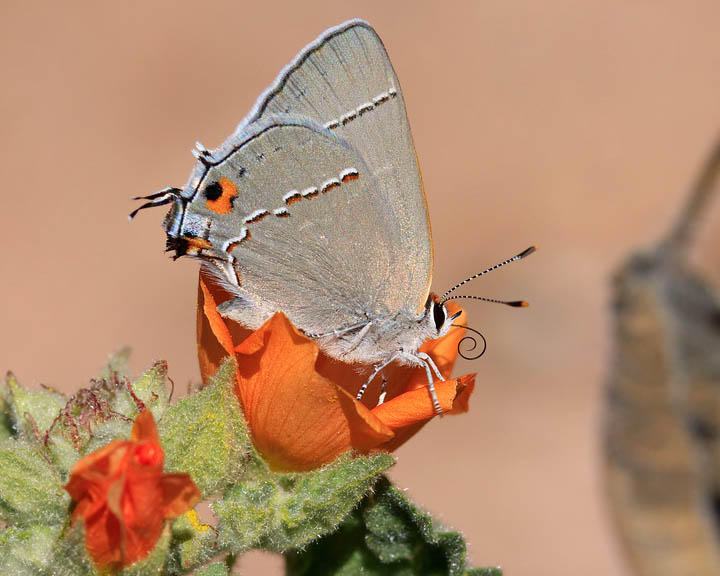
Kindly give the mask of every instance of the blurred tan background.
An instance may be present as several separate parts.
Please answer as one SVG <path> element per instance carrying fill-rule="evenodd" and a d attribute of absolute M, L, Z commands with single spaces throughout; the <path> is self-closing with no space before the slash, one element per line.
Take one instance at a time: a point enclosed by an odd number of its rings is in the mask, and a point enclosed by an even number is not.
<path fill-rule="evenodd" d="M 25 384 L 44 383 L 70 392 L 88 382 L 111 351 L 128 344 L 134 349 L 133 368 L 139 372 L 155 358 L 165 358 L 178 388 L 198 379 L 194 337 L 197 262 L 171 260 L 164 254 L 163 209 L 145 212 L 129 225 L 130 197 L 185 182 L 194 161 L 189 152 L 196 139 L 213 148 L 228 135 L 283 66 L 323 29 L 354 16 L 368 19 L 383 38 L 402 84 L 429 200 L 435 244 L 435 289 L 439 290 L 536 242 L 542 250 L 530 259 L 472 285 L 468 293 L 532 301 L 524 311 L 470 304 L 470 322 L 488 337 L 489 351 L 481 361 L 459 366 L 458 372 L 478 371 L 478 384 L 468 415 L 435 421 L 400 451 L 393 476 L 414 498 L 466 535 L 476 565 L 502 565 L 509 576 L 598 576 L 627 574 L 603 499 L 599 429 L 609 354 L 608 276 L 630 251 L 653 242 L 669 225 L 720 127 L 720 5 L 716 2 L 611 1 L 605 2 L 272 2 L 4 2 L 0 6 L 0 225 L 5 245 L 0 258 L 0 369 L 12 369 Z M 697 259 L 710 277 L 720 281 L 720 208 L 716 206 L 701 236 Z M 256 554 L 238 564 L 242 574 L 280 573 L 281 561 Z"/>

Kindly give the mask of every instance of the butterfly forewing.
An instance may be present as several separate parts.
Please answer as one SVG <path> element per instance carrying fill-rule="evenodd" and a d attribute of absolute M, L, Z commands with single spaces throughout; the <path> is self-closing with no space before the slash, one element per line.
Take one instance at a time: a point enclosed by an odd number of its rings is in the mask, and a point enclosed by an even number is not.
<path fill-rule="evenodd" d="M 359 154 L 375 178 L 376 186 L 368 191 L 374 203 L 380 204 L 390 217 L 394 235 L 393 250 L 400 256 L 395 263 L 399 275 L 409 280 L 406 284 L 394 283 L 395 289 L 402 291 L 404 304 L 413 311 L 422 308 L 427 298 L 432 270 L 432 244 L 426 202 L 400 85 L 382 42 L 368 23 L 356 19 L 329 30 L 303 50 L 281 74 L 272 87 L 261 96 L 253 111 L 237 130 L 242 133 L 248 124 L 272 114 L 291 114 L 309 118 L 345 139 Z M 354 218 L 369 218 L 370 214 L 354 212 Z M 373 246 L 366 246 L 365 250 L 374 251 Z"/>

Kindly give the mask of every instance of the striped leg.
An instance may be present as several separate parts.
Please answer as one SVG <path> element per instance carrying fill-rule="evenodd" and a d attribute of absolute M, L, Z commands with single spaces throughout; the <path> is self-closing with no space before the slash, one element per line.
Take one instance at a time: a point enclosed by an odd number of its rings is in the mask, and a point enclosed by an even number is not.
<path fill-rule="evenodd" d="M 378 400 L 378 406 L 384 403 L 387 392 L 387 380 L 384 374 L 385 373 L 381 374 L 382 380 L 381 393 Z"/>
<path fill-rule="evenodd" d="M 375 369 L 371 375 L 361 387 L 358 392 L 356 398 L 359 402 L 361 400 L 367 388 L 374 378 L 387 366 L 399 357 L 403 355 L 401 351 L 391 356 L 390 359 L 383 363 L 376 366 Z"/>
<path fill-rule="evenodd" d="M 431 356 L 424 352 L 418 351 L 416 355 L 430 365 L 435 374 L 440 381 L 445 381 L 445 379 L 440 372 Z"/>
<path fill-rule="evenodd" d="M 425 362 L 421 362 L 425 368 L 427 376 L 428 382 L 428 388 L 431 396 L 434 409 L 436 414 L 440 415 L 443 413 L 438 400 L 434 385 L 434 382 L 431 369 L 429 363 Z"/>
<path fill-rule="evenodd" d="M 434 409 L 436 414 L 442 415 L 443 413 L 438 400 L 434 385 L 433 370 L 440 380 L 444 382 L 444 379 L 430 356 L 423 352 L 416 352 L 415 354 L 405 353 L 402 356 L 407 359 L 413 364 L 418 365 L 422 365 L 425 369 L 428 382 L 428 389 L 430 393 Z"/>

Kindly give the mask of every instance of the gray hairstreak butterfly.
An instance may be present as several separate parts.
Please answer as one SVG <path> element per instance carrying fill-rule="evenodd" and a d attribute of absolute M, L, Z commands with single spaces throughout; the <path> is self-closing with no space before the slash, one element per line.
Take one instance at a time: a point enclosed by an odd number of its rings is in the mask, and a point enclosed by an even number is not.
<path fill-rule="evenodd" d="M 442 376 L 430 357 L 418 349 L 424 341 L 446 335 L 456 317 L 447 315 L 445 304 L 453 291 L 468 281 L 533 252 L 533 247 L 455 286 L 439 298 L 430 296 L 433 252 L 427 206 L 400 85 L 381 40 L 368 22 L 353 20 L 330 29 L 300 52 L 263 94 L 232 135 L 217 150 L 209 151 L 199 144 L 193 152 L 198 161 L 184 189 L 168 188 L 141 199 L 149 200 L 130 215 L 150 206 L 173 204 L 164 222 L 168 248 L 176 255 L 200 258 L 220 284 L 236 297 L 218 306 L 220 314 L 252 329 L 258 328 L 274 313 L 281 310 L 297 328 L 316 341 L 325 354 L 345 362 L 374 365 L 372 373 L 357 395 L 360 400 L 368 384 L 391 362 L 424 367 L 435 410 L 441 412 L 432 381 Z M 501 302 L 520 307 L 525 302 Z"/>

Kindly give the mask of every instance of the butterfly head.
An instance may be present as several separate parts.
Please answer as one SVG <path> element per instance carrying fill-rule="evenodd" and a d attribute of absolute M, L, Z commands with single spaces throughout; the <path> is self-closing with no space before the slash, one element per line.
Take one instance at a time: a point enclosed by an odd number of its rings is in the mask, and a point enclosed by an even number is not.
<path fill-rule="evenodd" d="M 459 311 L 454 314 L 450 315 L 445 304 L 437 295 L 431 294 L 426 303 L 426 322 L 428 326 L 428 331 L 432 334 L 431 338 L 438 338 L 444 336 L 450 329 L 454 320 L 458 318 L 463 311 Z"/>

